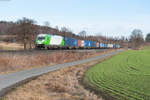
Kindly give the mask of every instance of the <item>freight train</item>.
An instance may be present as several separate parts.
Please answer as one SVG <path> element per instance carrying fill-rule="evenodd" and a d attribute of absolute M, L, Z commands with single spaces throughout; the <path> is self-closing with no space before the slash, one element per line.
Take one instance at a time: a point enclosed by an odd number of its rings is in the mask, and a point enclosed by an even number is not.
<path fill-rule="evenodd" d="M 39 34 L 36 38 L 36 49 L 54 49 L 58 48 L 63 49 L 82 49 L 80 48 L 89 49 L 104 48 L 120 48 L 120 45 L 115 43 L 113 44 L 108 44 L 95 41 L 85 40 L 81 40 L 73 38 L 67 37 L 63 37 L 58 35 L 44 34 Z"/>

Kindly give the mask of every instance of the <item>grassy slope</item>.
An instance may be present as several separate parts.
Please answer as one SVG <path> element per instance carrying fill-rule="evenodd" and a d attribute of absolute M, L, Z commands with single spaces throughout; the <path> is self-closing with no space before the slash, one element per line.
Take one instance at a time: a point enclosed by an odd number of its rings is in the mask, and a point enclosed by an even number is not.
<path fill-rule="evenodd" d="M 95 66 L 88 70 L 88 71 L 85 75 L 84 81 L 88 83 L 90 85 L 97 88 L 97 90 L 101 91 L 105 93 L 106 93 L 110 94 L 108 95 L 114 97 L 119 100 L 127 99 L 132 100 L 150 100 L 150 50 L 146 50 L 136 51 L 131 50 L 122 53 L 119 55 L 112 57 L 112 59 L 105 61 Z"/>

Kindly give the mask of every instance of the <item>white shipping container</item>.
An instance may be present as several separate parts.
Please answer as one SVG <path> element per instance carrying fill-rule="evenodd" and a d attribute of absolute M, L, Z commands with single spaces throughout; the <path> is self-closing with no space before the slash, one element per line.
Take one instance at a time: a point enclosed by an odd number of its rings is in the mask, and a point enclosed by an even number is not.
<path fill-rule="evenodd" d="M 84 40 L 81 40 L 81 47 L 84 47 Z"/>
<path fill-rule="evenodd" d="M 113 44 L 110 44 L 110 48 L 113 48 Z"/>
<path fill-rule="evenodd" d="M 117 45 L 117 48 L 120 48 L 120 45 Z"/>
<path fill-rule="evenodd" d="M 108 48 L 113 48 L 113 44 L 108 44 Z"/>
<path fill-rule="evenodd" d="M 54 35 L 55 36 L 51 36 L 50 45 L 59 46 L 60 46 L 63 40 L 63 37 L 62 36 L 58 36 Z"/>
<path fill-rule="evenodd" d="M 107 47 L 110 48 L 110 44 L 108 44 Z"/>

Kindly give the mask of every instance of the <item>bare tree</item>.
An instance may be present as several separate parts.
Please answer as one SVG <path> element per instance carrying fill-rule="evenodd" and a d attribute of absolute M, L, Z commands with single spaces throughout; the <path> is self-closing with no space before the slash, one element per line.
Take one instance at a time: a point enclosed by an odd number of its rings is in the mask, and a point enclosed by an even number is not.
<path fill-rule="evenodd" d="M 33 40 L 33 36 L 35 32 L 34 33 L 35 29 L 34 31 L 34 25 L 35 21 L 31 19 L 25 18 L 24 16 L 24 18 L 17 21 L 18 27 L 18 31 L 16 32 L 16 36 L 17 40 L 23 43 L 24 45 L 24 50 L 28 49 L 27 48 L 27 43 L 30 43 L 30 50 L 31 48 L 31 44 Z"/>
<path fill-rule="evenodd" d="M 51 30 L 50 26 L 50 22 L 49 21 L 45 21 L 44 24 L 44 33 L 50 33 L 51 32 L 50 28 Z"/>
<path fill-rule="evenodd" d="M 44 26 L 50 27 L 50 22 L 49 21 L 45 21 L 44 24 Z"/>
<path fill-rule="evenodd" d="M 69 29 L 65 27 L 63 27 L 62 26 L 61 31 L 64 37 L 68 36 L 73 33 L 72 32 L 70 29 Z"/>
<path fill-rule="evenodd" d="M 35 46 L 36 35 L 38 34 L 36 25 L 32 24 L 31 27 L 31 32 L 29 40 L 29 45 L 31 50 L 32 48 L 32 44 Z"/>
<path fill-rule="evenodd" d="M 131 37 L 130 35 L 130 39 L 132 46 L 132 48 L 135 49 L 139 46 L 144 42 L 144 37 L 143 39 L 142 31 L 139 29 L 134 29 L 132 32 Z"/>
<path fill-rule="evenodd" d="M 145 40 L 147 41 L 145 42 L 150 42 L 150 33 L 148 33 Z"/>
<path fill-rule="evenodd" d="M 82 31 L 77 34 L 81 37 L 85 38 L 87 33 L 87 32 L 83 30 L 84 31 Z"/>
<path fill-rule="evenodd" d="M 69 30 L 65 27 L 63 27 L 62 26 L 61 31 L 64 37 L 66 37 L 66 32 Z"/>
<path fill-rule="evenodd" d="M 55 29 L 59 31 L 59 27 L 57 26 L 55 26 Z"/>
<path fill-rule="evenodd" d="M 61 32 L 71 32 L 71 30 L 67 29 L 69 28 L 63 27 L 61 28 Z"/>

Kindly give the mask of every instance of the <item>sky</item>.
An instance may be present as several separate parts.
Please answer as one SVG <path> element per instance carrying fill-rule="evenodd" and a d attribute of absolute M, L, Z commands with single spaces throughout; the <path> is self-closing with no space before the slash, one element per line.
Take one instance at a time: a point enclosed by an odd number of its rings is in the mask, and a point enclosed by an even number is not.
<path fill-rule="evenodd" d="M 83 30 L 87 31 L 88 36 L 89 35 L 97 35 L 99 34 L 107 36 L 117 37 L 126 36 L 126 37 L 130 35 L 133 29 L 141 29 L 143 32 L 144 36 L 148 33 L 150 32 L 150 0 L 0 0 L 0 20 L 11 21 L 16 21 L 21 18 L 24 17 L 30 18 L 36 20 L 38 24 L 43 25 L 45 21 L 48 21 L 52 27 L 58 26 L 59 28 L 64 26 L 70 29 L 76 34 Z"/>

